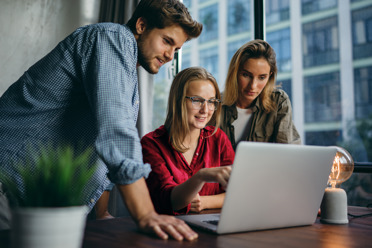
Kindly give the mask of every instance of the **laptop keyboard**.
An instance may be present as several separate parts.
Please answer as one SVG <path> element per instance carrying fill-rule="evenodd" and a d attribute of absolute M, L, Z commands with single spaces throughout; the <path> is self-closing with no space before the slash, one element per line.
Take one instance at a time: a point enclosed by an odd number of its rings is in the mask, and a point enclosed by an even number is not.
<path fill-rule="evenodd" d="M 216 220 L 204 220 L 203 222 L 214 225 L 218 225 L 218 222 L 220 221 Z"/>

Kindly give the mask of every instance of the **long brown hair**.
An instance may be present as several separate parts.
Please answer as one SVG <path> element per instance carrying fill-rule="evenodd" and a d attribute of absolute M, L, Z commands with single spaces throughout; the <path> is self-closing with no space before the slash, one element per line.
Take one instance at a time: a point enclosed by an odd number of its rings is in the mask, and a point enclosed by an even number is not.
<path fill-rule="evenodd" d="M 148 31 L 154 28 L 162 29 L 174 25 L 178 25 L 184 30 L 188 37 L 188 40 L 198 37 L 202 31 L 202 24 L 192 19 L 192 18 L 184 4 L 177 0 L 141 0 L 135 10 L 131 18 L 127 23 L 127 25 L 135 35 L 136 33 L 136 23 L 138 19 L 142 17 L 146 20 L 146 27 Z"/>
<path fill-rule="evenodd" d="M 167 115 L 164 125 L 168 131 L 173 148 L 179 152 L 184 152 L 188 150 L 182 143 L 185 138 L 190 131 L 187 114 L 186 99 L 185 98 L 190 82 L 197 80 L 208 80 L 213 84 L 216 92 L 216 98 L 220 99 L 221 97 L 218 85 L 216 79 L 205 69 L 201 67 L 190 67 L 179 72 L 174 79 L 170 89 L 168 102 Z M 209 123 L 215 123 L 215 129 L 212 135 L 217 131 L 220 123 L 221 105 L 216 109 Z"/>
<path fill-rule="evenodd" d="M 275 105 L 271 97 L 272 91 L 276 88 L 275 84 L 277 72 L 276 57 L 275 51 L 273 49 L 266 41 L 256 39 L 248 42 L 238 49 L 235 53 L 230 62 L 226 80 L 225 88 L 223 96 L 223 104 L 230 106 L 234 104 L 238 101 L 238 80 L 237 82 L 238 73 L 241 68 L 248 59 L 255 58 L 264 58 L 268 63 L 270 67 L 270 76 L 268 82 L 262 91 L 259 96 L 260 103 L 262 104 L 263 108 L 267 113 L 275 109 Z"/>

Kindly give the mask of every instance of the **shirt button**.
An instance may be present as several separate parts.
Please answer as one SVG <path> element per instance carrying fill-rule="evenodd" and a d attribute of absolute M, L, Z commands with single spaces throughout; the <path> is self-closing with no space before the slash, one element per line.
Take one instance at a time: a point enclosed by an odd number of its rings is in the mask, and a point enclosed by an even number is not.
<path fill-rule="evenodd" d="M 94 199 L 90 199 L 90 202 L 93 203 L 94 203 Z"/>
<path fill-rule="evenodd" d="M 135 103 L 137 106 L 139 103 L 139 101 L 137 99 Z"/>
<path fill-rule="evenodd" d="M 194 155 L 198 156 L 200 154 L 197 153 Z"/>

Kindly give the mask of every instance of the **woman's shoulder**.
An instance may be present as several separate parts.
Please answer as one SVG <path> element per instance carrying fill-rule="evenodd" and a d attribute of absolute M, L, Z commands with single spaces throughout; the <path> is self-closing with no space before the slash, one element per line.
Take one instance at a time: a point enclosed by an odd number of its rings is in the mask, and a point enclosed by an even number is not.
<path fill-rule="evenodd" d="M 281 88 L 277 88 L 272 91 L 272 95 L 275 96 L 285 98 L 289 98 L 288 94 L 282 89 Z"/>
<path fill-rule="evenodd" d="M 272 91 L 272 98 L 274 101 L 275 102 L 279 104 L 285 102 L 290 101 L 288 94 L 282 89 L 278 88 Z"/>
<path fill-rule="evenodd" d="M 142 137 L 141 141 L 146 140 L 151 140 L 160 138 L 166 135 L 168 135 L 166 128 L 165 128 L 164 125 L 161 126 L 153 131 L 152 131 L 148 133 Z"/>
<path fill-rule="evenodd" d="M 204 137 L 209 137 L 215 139 L 220 139 L 226 136 L 227 138 L 227 135 L 219 128 L 218 127 L 216 131 L 213 135 L 214 130 L 215 132 L 216 127 L 214 126 L 206 126 L 204 129 Z"/>

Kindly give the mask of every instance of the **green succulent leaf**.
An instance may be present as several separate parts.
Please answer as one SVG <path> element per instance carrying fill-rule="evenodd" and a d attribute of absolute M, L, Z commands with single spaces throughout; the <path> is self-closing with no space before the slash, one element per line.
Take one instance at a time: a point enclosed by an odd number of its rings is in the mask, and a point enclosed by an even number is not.
<path fill-rule="evenodd" d="M 15 165 L 15 175 L 6 174 L 5 172 L 0 172 L 0 181 L 3 185 L 10 200 L 11 205 L 25 207 L 54 207 L 75 206 L 84 204 L 83 193 L 87 186 L 89 180 L 91 180 L 97 168 L 96 164 L 92 165 L 91 160 L 91 156 L 93 151 L 89 149 L 80 154 L 76 155 L 70 146 L 66 146 L 55 149 L 49 147 L 41 149 L 37 158 L 33 162 L 27 161 L 21 164 Z M 23 191 L 19 188 L 20 182 L 23 187 Z"/>

